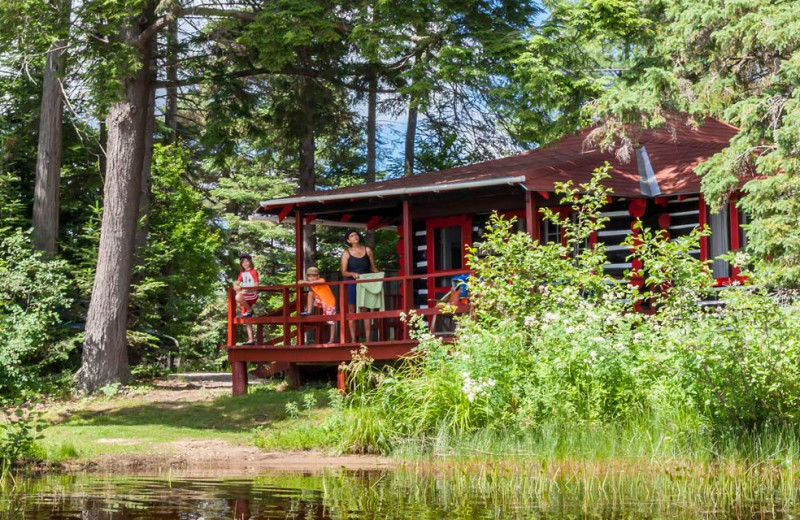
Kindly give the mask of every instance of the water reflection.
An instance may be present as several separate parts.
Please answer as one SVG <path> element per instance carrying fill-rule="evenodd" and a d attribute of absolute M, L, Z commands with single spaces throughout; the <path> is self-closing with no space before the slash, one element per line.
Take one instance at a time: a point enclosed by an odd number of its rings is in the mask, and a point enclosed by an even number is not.
<path fill-rule="evenodd" d="M 323 501 L 320 477 L 288 476 L 288 482 L 279 485 L 280 478 L 218 479 L 214 478 L 188 479 L 128 477 L 124 478 L 106 477 L 71 476 L 59 478 L 49 478 L 30 483 L 3 497 L 0 518 L 108 520 L 215 519 L 257 520 L 294 518 L 311 519 L 330 518 L 321 511 Z"/>
<path fill-rule="evenodd" d="M 675 518 L 794 518 L 799 511 L 792 505 L 776 500 L 775 490 L 761 489 L 763 500 L 750 501 L 734 486 L 727 488 L 731 495 L 709 494 L 689 483 L 682 488 L 604 488 L 601 481 L 596 488 L 587 482 L 539 482 L 510 475 L 506 479 L 488 478 L 484 475 L 451 474 L 446 476 L 397 471 L 351 473 L 333 472 L 313 475 L 281 473 L 250 478 L 215 478 L 55 476 L 27 481 L 13 490 L 7 490 L 0 499 L 0 519 L 160 520 L 173 519 L 197 520 L 348 519 L 482 519 Z"/>

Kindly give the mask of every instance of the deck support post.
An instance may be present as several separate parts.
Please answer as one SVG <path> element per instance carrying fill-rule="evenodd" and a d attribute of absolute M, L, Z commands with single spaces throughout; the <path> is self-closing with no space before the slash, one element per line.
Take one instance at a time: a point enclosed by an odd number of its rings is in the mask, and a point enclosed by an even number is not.
<path fill-rule="evenodd" d="M 243 498 L 235 498 L 234 501 L 234 518 L 237 520 L 249 520 L 251 517 L 251 513 L 248 500 Z"/>
<path fill-rule="evenodd" d="M 247 363 L 243 361 L 231 361 L 232 371 L 232 389 L 233 395 L 243 395 L 247 394 L 248 380 L 247 367 Z"/>
<path fill-rule="evenodd" d="M 291 388 L 299 388 L 302 382 L 301 379 L 299 367 L 297 363 L 289 363 L 288 368 L 286 372 L 286 377 Z"/>
<path fill-rule="evenodd" d="M 533 241 L 540 241 L 540 228 L 538 220 L 538 214 L 534 192 L 527 190 L 525 192 L 525 205 L 526 231 Z"/>
<path fill-rule="evenodd" d="M 337 389 L 340 394 L 344 394 L 346 390 L 346 376 L 344 371 L 341 365 L 337 369 Z"/>

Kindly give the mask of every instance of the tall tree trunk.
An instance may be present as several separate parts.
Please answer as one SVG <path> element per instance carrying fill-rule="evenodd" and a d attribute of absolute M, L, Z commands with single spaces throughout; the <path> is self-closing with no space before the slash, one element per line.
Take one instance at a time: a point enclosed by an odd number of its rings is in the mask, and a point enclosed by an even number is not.
<path fill-rule="evenodd" d="M 138 216 L 134 248 L 134 268 L 141 267 L 144 263 L 144 257 L 149 231 L 149 214 L 152 189 L 152 163 L 154 147 L 155 121 L 155 88 L 149 88 L 146 112 L 146 119 L 144 137 L 144 149 L 142 161 L 141 181 Z M 148 43 L 148 54 L 153 57 L 157 49 L 155 38 Z M 143 273 L 135 270 L 132 275 L 133 285 L 138 284 L 143 278 Z M 156 80 L 154 64 L 152 62 L 148 68 L 150 72 L 149 85 Z"/>
<path fill-rule="evenodd" d="M 155 89 L 149 88 L 146 119 L 142 162 L 141 181 L 138 217 L 138 225 L 136 235 L 135 246 L 137 254 L 137 265 L 143 264 L 142 251 L 147 245 L 147 236 L 149 232 L 149 215 L 152 187 L 152 163 L 154 148 L 155 118 Z"/>
<path fill-rule="evenodd" d="M 166 137 L 166 142 L 174 142 L 177 138 L 178 89 L 176 85 L 178 78 L 178 28 L 177 19 L 169 23 L 167 30 L 166 63 L 166 78 L 170 85 L 166 90 L 165 119 L 165 125 L 170 131 Z"/>
<path fill-rule="evenodd" d="M 414 174 L 415 150 L 415 141 L 417 125 L 418 109 L 413 96 L 411 96 L 409 103 L 409 109 L 408 114 L 406 136 L 405 143 L 404 166 L 404 176 L 410 176 Z"/>
<path fill-rule="evenodd" d="M 414 174 L 415 152 L 415 145 L 417 126 L 419 98 L 417 94 L 411 93 L 409 97 L 409 104 L 405 144 L 404 161 L 404 176 L 410 176 Z M 414 61 L 412 66 L 413 70 L 420 66 L 423 56 L 423 51 L 418 49 L 414 54 Z M 422 33 L 422 28 L 417 28 L 418 33 Z"/>
<path fill-rule="evenodd" d="M 312 96 L 312 90 L 309 84 L 310 79 L 299 77 L 299 96 L 301 105 L 302 121 L 302 133 L 300 137 L 299 154 L 299 170 L 298 179 L 300 192 L 313 191 L 315 187 L 315 155 L 316 149 L 314 129 L 314 110 Z M 316 241 L 315 225 L 305 226 L 303 237 L 304 270 L 316 263 Z M 303 277 L 303 273 L 297 273 L 297 277 Z"/>
<path fill-rule="evenodd" d="M 376 143 L 377 121 L 377 76 L 374 68 L 369 71 L 368 97 L 367 132 L 367 159 L 366 182 L 368 183 L 376 181 Z"/>
<path fill-rule="evenodd" d="M 369 70 L 368 87 L 368 102 L 367 125 L 367 159 L 366 182 L 368 183 L 376 181 L 376 161 L 377 105 L 377 75 L 374 67 Z M 375 245 L 375 234 L 373 230 L 368 230 L 365 235 L 365 244 L 373 249 Z"/>
<path fill-rule="evenodd" d="M 99 124 L 99 137 L 100 145 L 99 166 L 101 177 L 105 179 L 107 172 L 107 156 L 108 134 L 107 124 L 105 120 L 101 120 Z"/>
<path fill-rule="evenodd" d="M 33 213 L 33 243 L 36 248 L 48 253 L 55 253 L 59 226 L 60 192 L 60 171 L 62 155 L 62 126 L 64 101 L 59 77 L 63 74 L 67 39 L 60 39 L 52 44 L 47 53 L 43 77 L 43 85 L 39 128 Z M 62 6 L 62 23 L 68 26 L 71 4 L 70 0 L 64 0 Z"/>
<path fill-rule="evenodd" d="M 84 391 L 93 392 L 113 382 L 127 382 L 130 376 L 127 354 L 126 326 L 135 235 L 140 195 L 150 77 L 149 46 L 144 45 L 139 56 L 141 67 L 134 77 L 121 78 L 125 94 L 123 99 L 111 105 L 107 121 L 109 134 L 107 147 L 108 167 L 104 190 L 104 204 L 97 267 L 87 318 L 82 364 L 77 376 L 79 388 Z M 149 25 L 153 23 L 154 3 L 150 1 L 141 16 L 128 18 L 129 24 L 121 28 L 122 41 L 132 46 Z"/>
<path fill-rule="evenodd" d="M 148 101 L 145 126 L 140 189 L 137 222 L 134 243 L 134 258 L 131 273 L 131 285 L 135 287 L 144 280 L 144 272 L 142 268 L 144 264 L 149 232 L 149 216 L 152 191 L 152 166 L 155 126 L 155 89 L 149 87 Z M 141 306 L 129 304 L 126 323 L 129 328 L 135 326 L 141 314 Z M 156 80 L 155 75 L 151 74 L 150 81 Z M 149 51 L 154 52 L 156 47 L 151 46 Z"/>

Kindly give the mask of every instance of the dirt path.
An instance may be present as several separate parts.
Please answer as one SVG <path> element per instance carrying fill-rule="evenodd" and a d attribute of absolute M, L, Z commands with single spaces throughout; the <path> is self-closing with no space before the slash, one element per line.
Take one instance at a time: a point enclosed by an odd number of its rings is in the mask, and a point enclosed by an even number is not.
<path fill-rule="evenodd" d="M 319 472 L 326 469 L 375 470 L 388 467 L 393 463 L 387 458 L 365 455 L 333 455 L 312 451 L 282 452 L 266 452 L 257 447 L 233 443 L 219 439 L 179 439 L 146 445 L 145 453 L 140 449 L 129 452 L 108 453 L 94 457 L 90 460 L 72 460 L 63 465 L 64 471 L 73 472 L 158 474 L 164 473 L 229 475 L 279 471 Z M 145 392 L 139 391 L 129 396 L 121 395 L 111 399 L 84 402 L 62 403 L 56 409 L 50 408 L 54 422 L 61 422 L 76 413 L 97 416 L 118 413 L 124 408 L 125 403 L 135 399 L 137 406 L 178 412 L 189 407 L 214 401 L 231 393 L 230 377 L 196 375 L 186 379 L 173 378 L 158 380 Z M 93 441 L 99 444 L 125 446 L 141 445 L 151 441 L 126 437 L 105 437 Z"/>

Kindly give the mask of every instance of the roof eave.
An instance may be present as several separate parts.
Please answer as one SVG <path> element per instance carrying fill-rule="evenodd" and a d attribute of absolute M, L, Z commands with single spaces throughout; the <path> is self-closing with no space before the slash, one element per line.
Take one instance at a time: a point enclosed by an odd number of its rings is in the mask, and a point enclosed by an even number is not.
<path fill-rule="evenodd" d="M 289 205 L 315 203 L 324 203 L 333 201 L 362 199 L 376 197 L 380 198 L 436 192 L 452 191 L 464 189 L 472 189 L 492 186 L 522 184 L 526 181 L 526 176 L 507 176 L 498 178 L 470 181 L 447 183 L 436 185 L 388 189 L 377 189 L 363 192 L 347 193 L 331 193 L 326 195 L 325 192 L 317 192 L 307 195 L 262 201 L 260 205 L 265 209 Z"/>

